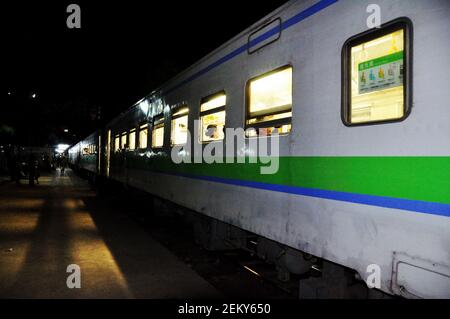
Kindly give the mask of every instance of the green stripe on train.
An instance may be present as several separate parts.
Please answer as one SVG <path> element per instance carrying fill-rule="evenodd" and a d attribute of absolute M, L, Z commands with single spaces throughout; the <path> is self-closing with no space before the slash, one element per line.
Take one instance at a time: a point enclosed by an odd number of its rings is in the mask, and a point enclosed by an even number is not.
<path fill-rule="evenodd" d="M 144 169 L 168 173 L 191 174 L 201 176 L 209 176 L 308 188 L 310 188 L 373 195 L 450 204 L 450 157 L 280 157 L 278 173 L 271 175 L 260 175 L 260 167 L 268 164 L 241 164 L 237 163 L 223 164 L 173 164 L 169 157 L 157 157 L 136 156 L 129 153 L 127 157 L 127 167 Z M 114 158 L 119 161 L 118 165 L 123 165 L 123 159 L 116 155 Z"/>

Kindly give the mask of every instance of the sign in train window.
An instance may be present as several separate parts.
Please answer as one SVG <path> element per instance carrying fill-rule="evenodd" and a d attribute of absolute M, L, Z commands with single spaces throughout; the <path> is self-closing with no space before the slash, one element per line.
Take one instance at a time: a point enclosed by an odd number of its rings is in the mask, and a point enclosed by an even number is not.
<path fill-rule="evenodd" d="M 134 150 L 136 147 L 136 129 L 132 129 L 129 134 L 129 150 Z"/>
<path fill-rule="evenodd" d="M 292 109 L 292 66 L 285 66 L 252 79 L 247 84 L 247 107 L 246 128 L 252 128 L 248 132 L 247 136 L 269 136 L 276 132 L 279 134 L 286 134 L 291 131 Z"/>
<path fill-rule="evenodd" d="M 226 96 L 225 92 L 221 92 L 216 94 L 203 98 L 201 102 L 200 111 L 200 142 L 209 142 L 219 140 L 223 140 L 225 133 L 225 117 L 226 115 L 225 110 L 226 100 Z"/>
<path fill-rule="evenodd" d="M 148 126 L 146 123 L 145 125 L 141 125 L 139 129 L 139 147 L 140 149 L 144 149 L 147 148 L 148 134 Z"/>
<path fill-rule="evenodd" d="M 177 109 L 173 111 L 171 123 L 171 145 L 181 145 L 187 143 L 188 129 L 188 115 L 189 111 L 188 107 L 177 108 Z"/>
<path fill-rule="evenodd" d="M 154 117 L 152 132 L 152 148 L 162 148 L 164 144 L 164 116 Z"/>
<path fill-rule="evenodd" d="M 407 115 L 410 103 L 410 76 L 411 72 L 410 59 L 410 20 L 401 19 L 383 26 L 379 29 L 370 30 L 349 40 L 344 46 L 343 59 L 344 57 L 343 114 L 344 123 L 348 125 L 356 125 L 361 124 L 403 120 Z"/>

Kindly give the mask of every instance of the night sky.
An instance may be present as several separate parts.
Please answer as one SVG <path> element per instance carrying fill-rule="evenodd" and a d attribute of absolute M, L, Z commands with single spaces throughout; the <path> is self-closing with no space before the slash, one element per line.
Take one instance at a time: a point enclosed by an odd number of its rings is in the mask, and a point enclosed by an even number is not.
<path fill-rule="evenodd" d="M 52 2 L 40 0 L 25 2 L 16 1 L 12 4 L 1 3 L 1 18 L 2 64 L 0 73 L 3 78 L 0 100 L 0 143 L 18 143 L 24 145 L 38 145 L 74 142 L 88 134 L 129 107 L 158 86 L 287 1 L 286 0 L 166 1 L 64 1 Z M 78 3 L 81 8 L 81 29 L 68 29 L 66 25 L 67 16 L 66 9 L 69 3 Z"/>

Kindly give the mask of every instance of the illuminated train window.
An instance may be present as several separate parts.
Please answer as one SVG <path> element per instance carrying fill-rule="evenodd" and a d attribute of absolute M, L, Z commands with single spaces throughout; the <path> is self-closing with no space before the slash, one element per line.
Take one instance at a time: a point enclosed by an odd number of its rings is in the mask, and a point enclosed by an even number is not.
<path fill-rule="evenodd" d="M 146 125 L 141 125 L 139 129 L 139 148 L 141 149 L 145 149 L 147 148 L 148 136 L 148 124 L 144 124 Z"/>
<path fill-rule="evenodd" d="M 116 152 L 120 150 L 120 137 L 118 134 L 115 138 L 114 143 L 114 151 Z"/>
<path fill-rule="evenodd" d="M 189 111 L 188 107 L 177 108 L 177 109 L 173 111 L 171 123 L 171 145 L 181 145 L 187 143 L 188 129 L 188 115 Z"/>
<path fill-rule="evenodd" d="M 218 140 L 224 140 L 225 131 L 225 118 L 226 114 L 225 110 L 226 102 L 226 96 L 225 92 L 221 92 L 216 94 L 203 98 L 201 102 L 200 111 L 200 142 L 208 142 Z"/>
<path fill-rule="evenodd" d="M 411 103 L 410 99 L 411 67 L 410 57 L 411 47 L 411 22 L 405 18 L 401 18 L 386 24 L 377 29 L 367 31 L 350 39 L 344 44 L 342 57 L 343 57 L 343 94 L 342 117 L 344 124 L 351 125 L 397 121 L 405 119 L 408 114 Z"/>
<path fill-rule="evenodd" d="M 246 129 L 251 128 L 254 130 L 247 131 L 249 136 L 269 136 L 276 132 L 279 134 L 286 134 L 291 131 L 292 109 L 292 66 L 285 66 L 247 81 L 246 102 L 247 107 L 246 118 Z"/>
<path fill-rule="evenodd" d="M 129 150 L 134 150 L 136 147 L 136 129 L 132 129 L 129 134 L 128 138 L 129 142 Z"/>
<path fill-rule="evenodd" d="M 128 145 L 127 144 L 127 133 L 125 132 L 123 132 L 121 138 L 121 149 L 126 149 Z"/>
<path fill-rule="evenodd" d="M 152 138 L 152 148 L 162 148 L 164 144 L 164 117 L 162 116 L 158 116 L 160 117 L 155 117 L 153 121 Z"/>

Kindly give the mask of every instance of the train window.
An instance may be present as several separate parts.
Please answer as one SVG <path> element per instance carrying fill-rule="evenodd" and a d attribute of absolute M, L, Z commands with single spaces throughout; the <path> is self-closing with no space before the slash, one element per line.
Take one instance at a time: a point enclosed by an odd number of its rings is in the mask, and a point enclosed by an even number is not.
<path fill-rule="evenodd" d="M 155 118 L 154 119 L 153 123 L 152 136 L 152 148 L 159 148 L 163 147 L 164 143 L 164 117 L 160 116 Z"/>
<path fill-rule="evenodd" d="M 126 149 L 127 147 L 127 133 L 125 132 L 123 132 L 121 138 L 121 147 L 122 149 Z"/>
<path fill-rule="evenodd" d="M 188 107 L 184 107 L 178 108 L 174 112 L 172 116 L 171 125 L 171 145 L 181 145 L 187 143 L 188 125 L 188 115 L 189 111 Z"/>
<path fill-rule="evenodd" d="M 343 96 L 342 115 L 345 125 L 353 125 L 403 120 L 407 115 L 410 103 L 410 79 L 411 71 L 409 54 L 410 50 L 410 21 L 404 18 L 386 24 L 379 29 L 370 30 L 348 40 L 343 49 Z"/>
<path fill-rule="evenodd" d="M 146 124 L 140 126 L 139 135 L 139 147 L 140 149 L 144 149 L 147 148 L 148 134 L 148 125 Z"/>
<path fill-rule="evenodd" d="M 225 92 L 221 92 L 216 94 L 203 98 L 201 102 L 200 111 L 200 136 L 201 142 L 208 142 L 216 140 L 221 140 L 224 138 L 225 122 L 225 118 L 226 114 L 225 110 L 226 102 L 226 96 Z"/>
<path fill-rule="evenodd" d="M 114 151 L 116 152 L 120 150 L 120 138 L 118 134 L 115 138 L 114 145 Z"/>
<path fill-rule="evenodd" d="M 292 108 L 292 66 L 285 66 L 247 81 L 247 109 L 246 128 L 254 128 L 250 130 L 248 136 L 268 136 L 276 132 L 279 134 L 288 134 L 291 130 Z"/>
<path fill-rule="evenodd" d="M 136 129 L 132 129 L 129 134 L 129 148 L 130 150 L 134 150 L 136 147 Z"/>

